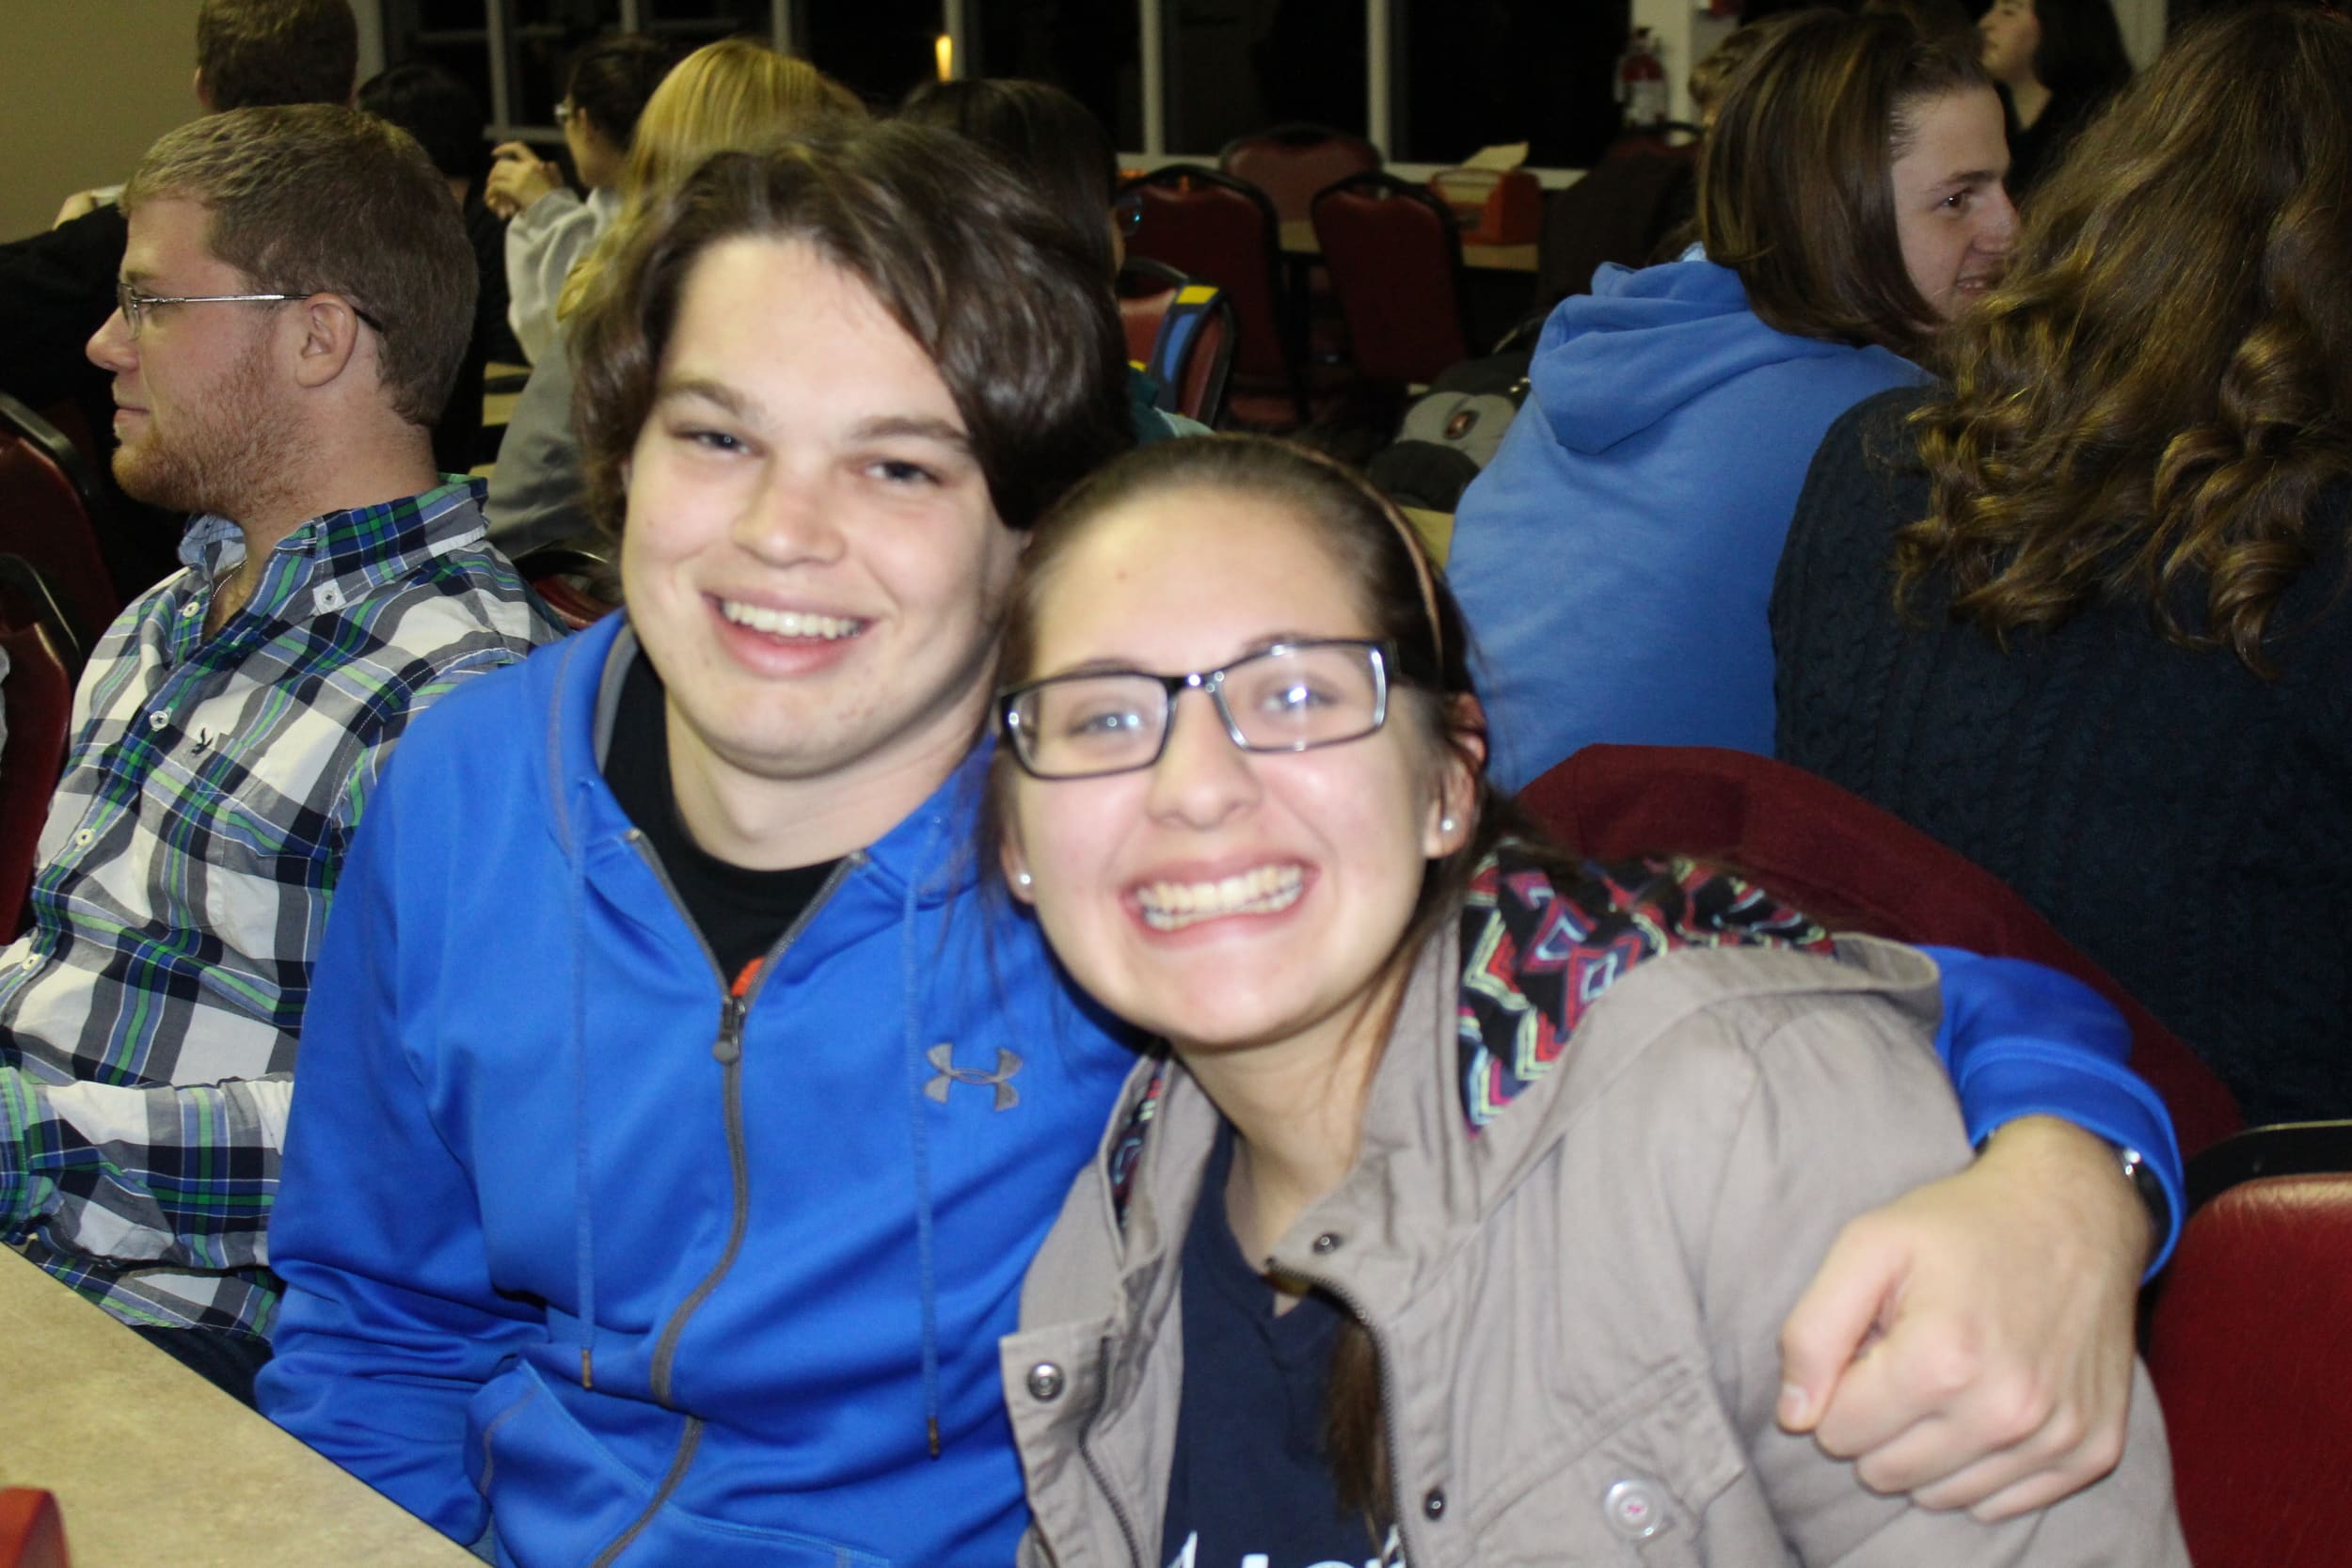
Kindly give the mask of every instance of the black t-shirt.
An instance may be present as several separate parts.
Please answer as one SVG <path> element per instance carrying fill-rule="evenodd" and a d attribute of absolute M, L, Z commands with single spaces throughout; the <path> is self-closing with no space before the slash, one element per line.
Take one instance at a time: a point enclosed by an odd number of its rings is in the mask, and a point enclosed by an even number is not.
<path fill-rule="evenodd" d="M 1324 1448 L 1324 1418 L 1329 1363 L 1347 1309 L 1322 1292 L 1311 1292 L 1285 1314 L 1275 1314 L 1273 1288 L 1243 1254 L 1228 1218 L 1224 1195 L 1232 1161 L 1233 1131 L 1221 1127 L 1182 1254 L 1183 1387 L 1159 1560 L 1172 1568 L 1355 1568 L 1380 1559 L 1364 1520 L 1343 1510 Z"/>
<path fill-rule="evenodd" d="M 693 924 L 698 927 L 730 982 L 770 951 L 821 890 L 839 861 L 780 870 L 749 870 L 711 856 L 695 843 L 677 815 L 669 766 L 664 689 L 650 661 L 640 654 L 625 676 L 604 767 L 606 780 L 626 816 L 642 831 Z"/>

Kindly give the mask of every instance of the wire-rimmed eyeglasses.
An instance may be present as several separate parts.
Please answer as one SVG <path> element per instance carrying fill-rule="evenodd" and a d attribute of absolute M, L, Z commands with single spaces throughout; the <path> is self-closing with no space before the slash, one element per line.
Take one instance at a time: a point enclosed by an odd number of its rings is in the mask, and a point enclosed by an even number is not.
<path fill-rule="evenodd" d="M 1150 768 L 1164 753 L 1178 694 L 1199 689 L 1210 698 L 1231 741 L 1246 752 L 1292 752 L 1359 739 L 1379 730 L 1385 722 L 1394 648 L 1386 642 L 1334 639 L 1279 644 L 1215 670 L 1170 675 L 1126 670 L 1079 672 L 1010 686 L 997 695 L 996 711 L 1015 760 L 1024 770 L 1043 781 L 1086 778 Z"/>
<path fill-rule="evenodd" d="M 331 291 L 313 291 L 307 293 L 263 293 L 196 296 L 158 296 L 145 293 L 126 282 L 118 282 L 118 304 L 133 339 L 141 332 L 145 314 L 152 307 L 194 303 L 280 303 L 310 299 L 314 293 Z M 370 313 L 346 300 L 355 315 L 381 336 L 385 330 L 382 324 Z"/>

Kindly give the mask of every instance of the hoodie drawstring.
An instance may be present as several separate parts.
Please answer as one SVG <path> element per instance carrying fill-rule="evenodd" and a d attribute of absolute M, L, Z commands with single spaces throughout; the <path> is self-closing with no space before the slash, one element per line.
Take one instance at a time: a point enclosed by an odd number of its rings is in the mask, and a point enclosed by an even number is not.
<path fill-rule="evenodd" d="M 933 1460 L 941 1453 L 934 1226 L 924 1085 L 929 1065 L 922 1042 L 921 1009 L 916 1004 L 918 978 L 917 878 L 909 878 L 903 897 L 901 940 L 904 1049 L 911 1074 L 910 1105 L 922 1328 L 921 1351 L 928 1447 Z M 920 863 L 930 863 L 942 825 L 934 818 Z"/>
<path fill-rule="evenodd" d="M 583 1390 L 593 1389 L 593 1338 L 596 1317 L 596 1282 L 593 1262 L 593 1204 L 590 1184 L 588 1076 L 586 1069 L 586 971 L 585 855 L 580 846 L 569 843 L 571 874 L 568 891 L 572 964 L 570 1062 L 573 1083 L 575 1187 L 575 1258 L 580 1385 Z M 585 821 L 585 799 L 593 784 L 583 778 L 575 787 L 582 808 L 574 812 L 574 822 Z"/>

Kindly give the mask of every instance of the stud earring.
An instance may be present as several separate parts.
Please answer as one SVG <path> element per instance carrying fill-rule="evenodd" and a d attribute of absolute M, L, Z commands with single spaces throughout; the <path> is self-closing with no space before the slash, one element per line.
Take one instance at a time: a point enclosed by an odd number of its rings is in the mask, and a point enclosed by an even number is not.
<path fill-rule="evenodd" d="M 1033 884 L 1033 877 L 1028 871 L 1023 870 L 1017 873 L 1014 879 L 1017 886 L 1025 890 L 1029 889 Z"/>
<path fill-rule="evenodd" d="M 1455 831 L 1458 825 L 1455 818 L 1451 816 L 1443 816 L 1438 825 L 1441 832 L 1450 834 Z"/>

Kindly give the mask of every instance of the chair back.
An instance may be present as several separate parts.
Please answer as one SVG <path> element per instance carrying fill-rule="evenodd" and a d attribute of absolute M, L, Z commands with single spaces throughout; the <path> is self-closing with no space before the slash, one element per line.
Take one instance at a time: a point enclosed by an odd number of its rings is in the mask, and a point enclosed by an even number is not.
<path fill-rule="evenodd" d="M 1584 748 L 1528 785 L 1519 800 L 1560 841 L 1580 853 L 1606 859 L 1659 850 L 1725 862 L 1823 921 L 1909 942 L 1927 942 L 2042 963 L 2090 986 L 2122 1014 L 2133 1037 L 2132 1067 L 2162 1095 L 2185 1153 L 2213 1145 L 2243 1125 L 2230 1093 L 2189 1048 L 2002 882 L 1942 844 L 1881 809 L 1794 767 L 1750 753 L 1716 748 L 1597 745 Z"/>
<path fill-rule="evenodd" d="M 56 427 L 16 400 L 0 393 L 0 550 L 21 556 L 40 569 L 67 610 L 76 641 L 92 646 L 122 606 L 103 561 L 92 521 L 101 508 L 97 480 L 79 450 Z"/>
<path fill-rule="evenodd" d="M 39 844 L 69 746 L 74 678 L 57 633 L 40 614 L 24 614 L 22 599 L 8 594 L 6 619 L 0 619 L 0 648 L 7 656 L 6 678 L 0 680 L 0 702 L 5 702 L 7 734 L 0 750 L 0 942 L 12 942 L 23 930 L 30 884 L 38 865 Z"/>
<path fill-rule="evenodd" d="M 1224 395 L 1237 334 L 1231 300 L 1216 284 L 1194 280 L 1148 258 L 1129 258 L 1118 280 L 1119 306 L 1131 358 L 1160 385 L 1158 406 L 1214 426 L 1223 410 Z"/>
<path fill-rule="evenodd" d="M 1537 302 L 1546 309 L 1570 294 L 1589 292 L 1595 272 L 1606 261 L 1636 268 L 1649 263 L 1667 234 L 1694 211 L 1696 168 L 1690 158 L 1676 154 L 1638 154 L 1608 158 L 1586 172 L 1576 183 L 1549 194 L 1538 240 Z"/>
<path fill-rule="evenodd" d="M 1282 223 L 1308 220 L 1313 196 L 1329 185 L 1351 175 L 1380 170 L 1385 165 L 1379 150 L 1361 136 L 1311 122 L 1291 122 L 1247 134 L 1232 140 L 1220 150 L 1218 167 L 1225 173 L 1248 182 L 1265 193 Z"/>
<path fill-rule="evenodd" d="M 2344 1561 L 2352 1527 L 2352 1425 L 2344 1418 L 2352 1400 L 2352 1122 L 2254 1129 L 2190 1162 L 2192 1195 L 2216 1161 L 2244 1169 L 2275 1164 L 2286 1172 L 2240 1180 L 2193 1210 L 2169 1268 L 2152 1293 L 2145 1354 L 2166 1418 L 2179 1512 L 2191 1560 L 2202 1568 L 2328 1568 Z M 2261 1158 L 2265 1145 L 2300 1143 L 2275 1163 Z"/>
<path fill-rule="evenodd" d="M 1424 384 L 1470 356 L 1465 282 L 1458 230 L 1452 212 L 1424 187 L 1380 173 L 1350 175 L 1315 196 L 1311 212 L 1318 244 L 1343 314 L 1357 369 L 1366 378 L 1376 382 Z"/>
<path fill-rule="evenodd" d="M 1127 242 L 1129 254 L 1161 261 L 1190 277 L 1217 284 L 1231 299 L 1239 331 L 1232 366 L 1241 374 L 1281 382 L 1295 392 L 1297 382 L 1292 325 L 1282 305 L 1279 220 L 1269 200 L 1255 186 L 1197 165 L 1168 165 L 1120 188 L 1140 202 L 1141 221 Z"/>
<path fill-rule="evenodd" d="M 0 1568 L 71 1568 L 61 1516 L 53 1495 L 45 1490 L 23 1487 L 0 1488 Z"/>
<path fill-rule="evenodd" d="M 532 550 L 515 562 L 516 572 L 565 626 L 574 632 L 585 628 L 618 608 L 617 567 L 608 556 L 580 544 L 554 544 Z"/>

